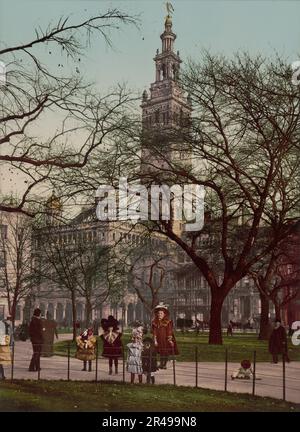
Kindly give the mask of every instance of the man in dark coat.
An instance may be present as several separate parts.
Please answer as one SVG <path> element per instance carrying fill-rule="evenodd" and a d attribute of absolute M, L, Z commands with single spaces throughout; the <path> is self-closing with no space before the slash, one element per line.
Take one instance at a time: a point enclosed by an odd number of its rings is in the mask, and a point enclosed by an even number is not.
<path fill-rule="evenodd" d="M 29 367 L 29 371 L 40 371 L 40 358 L 42 349 L 43 339 L 43 328 L 41 320 L 41 311 L 38 307 L 34 311 L 29 327 L 29 334 L 33 349 L 33 353 L 31 361 Z"/>
<path fill-rule="evenodd" d="M 285 329 L 281 324 L 281 320 L 280 319 L 276 319 L 275 324 L 275 326 L 271 334 L 269 341 L 269 351 L 272 355 L 273 359 L 273 363 L 278 363 L 278 354 L 282 354 L 287 362 L 291 362 L 288 356 L 287 345 L 287 337 Z"/>

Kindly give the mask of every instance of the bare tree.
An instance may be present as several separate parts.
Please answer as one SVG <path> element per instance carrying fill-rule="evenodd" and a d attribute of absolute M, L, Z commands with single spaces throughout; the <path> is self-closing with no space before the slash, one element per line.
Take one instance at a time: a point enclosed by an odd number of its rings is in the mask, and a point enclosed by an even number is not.
<path fill-rule="evenodd" d="M 139 299 L 150 313 L 159 302 L 162 296 L 166 296 L 166 292 L 168 287 L 168 281 L 172 272 L 177 268 L 177 263 L 174 259 L 174 253 L 171 252 L 172 244 L 167 244 L 157 237 L 150 238 L 144 235 L 141 239 L 145 240 L 144 244 L 132 248 L 129 269 L 129 274 L 131 275 L 130 282 Z"/>
<path fill-rule="evenodd" d="M 30 40 L 21 44 L 0 49 L 1 60 L 6 63 L 6 83 L 0 86 L 1 105 L 0 110 L 0 161 L 5 172 L 9 171 L 12 178 L 22 173 L 24 180 L 24 193 L 14 206 L 2 201 L 0 209 L 9 212 L 20 212 L 32 215 L 35 211 L 28 209 L 28 202 L 36 202 L 35 194 L 40 193 L 42 185 L 49 185 L 52 175 L 71 168 L 83 168 L 95 150 L 111 140 L 118 129 L 122 127 L 124 110 L 131 97 L 125 89 L 120 87 L 105 95 L 101 95 L 89 84 L 84 81 L 80 71 L 84 58 L 84 54 L 94 35 L 100 35 L 111 46 L 110 31 L 119 29 L 121 24 L 135 24 L 137 19 L 116 9 L 113 9 L 76 23 L 69 17 L 59 19 L 56 24 L 51 24 L 45 29 L 39 28 L 35 30 L 35 36 Z M 46 51 L 41 55 L 41 47 Z M 47 56 L 51 61 L 46 60 Z"/>
<path fill-rule="evenodd" d="M 77 313 L 76 304 L 78 300 L 83 298 L 85 302 L 85 316 L 86 326 L 91 325 L 91 314 L 93 309 L 99 306 L 107 300 L 112 290 L 108 280 L 110 274 L 109 253 L 109 248 L 98 243 L 97 239 L 90 237 L 86 238 L 84 230 L 74 227 L 66 233 L 61 225 L 59 231 L 56 226 L 43 228 L 35 232 L 36 251 L 35 256 L 34 273 L 34 277 L 36 281 L 36 290 L 41 297 L 46 297 L 51 292 L 52 297 L 55 292 L 58 297 L 65 296 L 70 298 L 72 306 L 73 330 L 73 337 L 76 338 L 76 331 L 75 324 L 77 320 Z"/>
<path fill-rule="evenodd" d="M 266 256 L 252 268 L 250 274 L 254 281 L 260 295 L 261 301 L 261 317 L 259 339 L 266 339 L 268 336 L 269 314 L 269 308 L 270 302 L 274 304 L 276 318 L 281 320 L 281 313 L 282 309 L 286 308 L 288 304 L 298 297 L 299 293 L 300 270 L 299 255 L 299 222 L 292 226 L 292 232 L 274 248 L 270 254 Z"/>
<path fill-rule="evenodd" d="M 291 69 L 280 59 L 269 61 L 260 57 L 252 58 L 246 54 L 238 55 L 232 60 L 206 54 L 199 63 L 191 62 L 182 77 L 182 85 L 190 95 L 194 109 L 194 116 L 188 127 L 182 127 L 180 123 L 175 126 L 172 118 L 172 127 L 163 128 L 153 120 L 146 141 L 143 136 L 143 146 L 148 145 L 148 151 L 152 156 L 142 161 L 149 169 L 142 174 L 143 181 L 149 183 L 162 178 L 169 183 L 188 183 L 204 186 L 206 191 L 205 201 L 206 209 L 210 211 L 211 217 L 206 223 L 216 240 L 221 262 L 216 270 L 199 244 L 200 231 L 181 233 L 175 231 L 173 221 L 161 221 L 157 224 L 148 224 L 149 228 L 162 234 L 177 243 L 196 265 L 207 281 L 211 291 L 210 331 L 209 343 L 222 344 L 221 313 L 224 300 L 239 280 L 246 276 L 254 265 L 271 252 L 291 231 L 291 221 L 297 217 L 299 181 L 299 127 L 300 123 L 299 90 L 291 83 Z M 191 156 L 187 164 L 174 157 L 174 152 L 185 150 Z M 269 234 L 263 247 L 258 249 L 263 224 L 269 227 Z"/>
<path fill-rule="evenodd" d="M 1 230 L 0 245 L 1 260 L 0 265 L 0 278 L 3 291 L 7 301 L 9 312 L 12 318 L 13 327 L 15 322 L 17 307 L 22 299 L 26 298 L 31 289 L 30 277 L 31 273 L 31 247 L 30 242 L 32 226 L 30 221 L 25 215 L 9 214 L 2 212 L 0 214 L 0 226 Z"/>

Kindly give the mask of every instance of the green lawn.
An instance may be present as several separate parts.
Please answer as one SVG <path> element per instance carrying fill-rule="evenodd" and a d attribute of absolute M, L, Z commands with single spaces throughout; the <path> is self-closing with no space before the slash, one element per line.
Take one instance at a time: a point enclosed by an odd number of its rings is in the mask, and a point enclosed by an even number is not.
<path fill-rule="evenodd" d="M 235 333 L 233 337 L 224 336 L 223 341 L 223 345 L 219 346 L 208 344 L 208 333 L 196 335 L 195 333 L 177 333 L 176 336 L 180 354 L 177 358 L 178 361 L 195 361 L 195 347 L 198 346 L 198 359 L 200 362 L 215 361 L 224 361 L 226 347 L 228 350 L 228 361 L 239 362 L 244 358 L 252 359 L 254 350 L 256 351 L 256 357 L 258 362 L 268 362 L 271 358 L 268 349 L 268 345 L 267 341 L 258 340 L 256 335 L 250 334 L 239 334 Z M 289 341 L 289 355 L 292 361 L 300 360 L 300 346 L 293 346 Z M 61 342 L 55 344 L 54 350 L 56 355 L 67 355 L 67 350 L 68 342 Z M 130 334 L 123 334 L 123 342 L 125 346 L 130 341 Z M 71 343 L 71 356 L 74 356 L 76 348 L 76 343 Z M 99 357 L 102 352 L 102 342 L 99 337 Z"/>
<path fill-rule="evenodd" d="M 98 383 L 55 381 L 44 381 L 18 380 L 13 383 L 7 382 L 0 382 L 0 411 L 4 412 L 9 411 L 140 411 L 154 411 L 158 412 L 171 411 L 199 412 L 214 411 L 295 411 L 300 412 L 300 404 L 286 403 L 276 399 L 260 397 L 253 397 L 249 395 L 210 390 L 181 387 L 175 387 L 168 385 L 153 385 L 138 384 L 134 385 L 108 382 Z"/>

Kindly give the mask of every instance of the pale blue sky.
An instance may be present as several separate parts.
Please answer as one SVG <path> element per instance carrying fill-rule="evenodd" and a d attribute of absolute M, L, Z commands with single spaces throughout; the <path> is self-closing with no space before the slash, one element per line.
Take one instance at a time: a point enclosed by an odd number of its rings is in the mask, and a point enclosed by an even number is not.
<path fill-rule="evenodd" d="M 74 23 L 108 8 L 118 8 L 127 13 L 140 16 L 140 31 L 134 27 L 123 27 L 121 31 L 112 33 L 114 51 L 107 47 L 101 38 L 94 39 L 92 46 L 86 53 L 86 57 L 78 65 L 82 74 L 90 81 L 95 81 L 99 91 L 105 94 L 110 86 L 126 82 L 129 88 L 140 93 L 154 81 L 154 65 L 153 58 L 161 43 L 160 36 L 164 27 L 164 18 L 166 14 L 165 1 L 157 0 L 128 0 L 116 1 L 94 0 L 0 0 L 0 44 L 12 45 L 28 42 L 34 38 L 34 30 L 36 26 L 46 27 L 50 21 L 55 22 L 62 16 L 71 15 Z M 177 36 L 175 49 L 179 50 L 183 61 L 189 57 L 197 58 L 202 47 L 217 53 L 223 53 L 229 56 L 238 50 L 246 50 L 253 54 L 261 53 L 271 57 L 276 51 L 290 62 L 300 60 L 300 1 L 230 0 L 172 0 L 174 8 L 173 29 Z M 15 175 L 14 179 L 1 184 L 0 176 L 0 189 L 7 192 L 22 189 L 22 175 Z M 45 63 L 55 67 L 61 62 L 61 58 L 49 54 L 48 47 L 41 47 L 38 53 Z M 49 121 L 41 127 L 46 136 L 50 130 Z M 5 180 L 11 176 L 1 168 Z"/>
<path fill-rule="evenodd" d="M 165 12 L 165 1 L 157 0 L 127 0 L 117 1 L 95 0 L 0 0 L 0 43 L 16 44 L 30 40 L 34 34 L 34 28 L 39 25 L 43 27 L 62 16 L 72 15 L 72 20 L 77 21 L 109 7 L 116 7 L 131 14 L 140 14 L 141 28 L 125 27 L 122 31 L 111 34 L 115 50 L 108 49 L 100 38 L 94 40 L 91 49 L 87 51 L 87 58 L 80 64 L 81 70 L 88 79 L 96 80 L 101 91 L 119 82 L 127 82 L 131 89 L 141 90 L 154 80 L 154 68 L 153 59 L 156 49 L 160 47 L 160 35 L 163 30 Z M 228 0 L 172 0 L 175 9 L 173 29 L 177 35 L 176 47 L 180 52 L 183 60 L 190 56 L 196 58 L 202 47 L 229 55 L 240 49 L 249 51 L 254 54 L 259 52 L 270 56 L 276 51 L 292 62 L 300 58 L 300 1 Z"/>

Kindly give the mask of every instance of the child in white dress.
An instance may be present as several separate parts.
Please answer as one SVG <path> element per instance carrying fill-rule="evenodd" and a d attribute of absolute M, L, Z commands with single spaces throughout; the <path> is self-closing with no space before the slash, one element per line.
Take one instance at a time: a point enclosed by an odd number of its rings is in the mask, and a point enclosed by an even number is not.
<path fill-rule="evenodd" d="M 142 336 L 142 332 L 138 329 L 134 328 L 132 332 L 132 342 L 127 344 L 128 351 L 127 360 L 127 370 L 131 375 L 131 383 L 134 383 L 135 379 L 136 373 L 138 376 L 139 383 L 142 383 L 142 376 L 143 372 L 142 365 L 142 353 L 143 347 Z"/>

